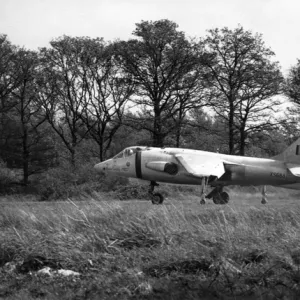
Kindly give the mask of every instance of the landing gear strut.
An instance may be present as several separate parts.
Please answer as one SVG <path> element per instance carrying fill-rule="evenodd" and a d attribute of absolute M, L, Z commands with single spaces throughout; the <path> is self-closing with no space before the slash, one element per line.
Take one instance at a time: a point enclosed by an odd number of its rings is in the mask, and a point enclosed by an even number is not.
<path fill-rule="evenodd" d="M 267 200 L 266 186 L 263 186 L 262 189 L 262 198 L 261 203 L 263 204 L 267 204 L 268 201 Z"/>
<path fill-rule="evenodd" d="M 208 182 L 207 178 L 203 177 L 202 179 L 201 186 L 201 197 L 200 204 L 203 205 L 206 203 L 206 194 L 207 182 Z"/>
<path fill-rule="evenodd" d="M 228 193 L 223 191 L 223 187 L 221 186 L 219 187 L 217 187 L 210 192 L 207 196 L 208 199 L 210 199 L 212 198 L 214 203 L 217 204 L 227 204 L 229 202 L 230 198 Z"/>
<path fill-rule="evenodd" d="M 157 204 L 162 204 L 164 200 L 164 196 L 163 198 L 162 194 L 158 193 L 154 193 L 154 190 L 155 186 L 159 186 L 160 185 L 155 182 L 156 181 L 151 181 L 150 184 L 149 189 L 149 193 L 151 200 L 152 204 L 159 205 Z"/>

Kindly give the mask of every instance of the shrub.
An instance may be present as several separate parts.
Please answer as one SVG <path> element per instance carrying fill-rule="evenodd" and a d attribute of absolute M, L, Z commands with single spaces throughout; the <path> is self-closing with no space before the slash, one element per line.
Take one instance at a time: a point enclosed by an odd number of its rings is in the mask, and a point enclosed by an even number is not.
<path fill-rule="evenodd" d="M 5 163 L 1 160 L 0 161 L 0 192 L 1 194 L 6 193 L 4 194 L 9 193 L 15 192 L 14 191 L 15 184 L 17 180 L 15 173 L 7 167 Z"/>
<path fill-rule="evenodd" d="M 93 163 L 87 163 L 74 168 L 68 164 L 64 164 L 59 167 L 51 169 L 41 175 L 34 184 L 36 185 L 38 193 L 41 197 L 41 200 L 49 200 L 66 198 L 81 195 L 90 195 L 96 191 L 107 191 L 114 190 L 118 186 L 126 184 L 128 180 L 112 176 L 105 176 L 96 172 L 93 167 Z"/>

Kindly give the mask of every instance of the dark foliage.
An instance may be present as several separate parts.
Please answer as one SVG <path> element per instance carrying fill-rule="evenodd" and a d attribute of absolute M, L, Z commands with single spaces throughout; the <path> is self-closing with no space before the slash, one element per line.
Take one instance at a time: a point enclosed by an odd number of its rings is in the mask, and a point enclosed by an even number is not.
<path fill-rule="evenodd" d="M 39 255 L 29 255 L 29 256 L 25 258 L 22 264 L 17 267 L 17 271 L 21 273 L 27 273 L 31 271 L 37 271 L 44 268 L 45 267 L 49 267 L 52 269 L 58 269 L 62 268 L 61 263 L 55 260 L 56 259 L 47 258 L 43 256 Z"/>

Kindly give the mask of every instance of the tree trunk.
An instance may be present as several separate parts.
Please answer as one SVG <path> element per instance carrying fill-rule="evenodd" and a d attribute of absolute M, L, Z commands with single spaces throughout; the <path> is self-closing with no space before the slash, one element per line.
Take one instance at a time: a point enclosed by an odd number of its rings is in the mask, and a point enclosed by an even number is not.
<path fill-rule="evenodd" d="M 164 138 L 162 132 L 162 126 L 161 122 L 160 109 L 159 104 L 155 103 L 154 110 L 155 115 L 154 118 L 154 125 L 153 140 L 152 145 L 155 147 L 163 147 L 164 143 Z"/>
<path fill-rule="evenodd" d="M 240 144 L 239 155 L 244 156 L 245 154 L 245 145 L 246 141 L 245 126 L 243 125 L 240 130 Z"/>
<path fill-rule="evenodd" d="M 229 118 L 229 125 L 228 123 L 229 127 L 229 154 L 234 154 L 234 116 L 233 112 L 234 111 L 230 111 Z M 233 110 L 233 108 L 231 109 Z"/>
<path fill-rule="evenodd" d="M 74 148 L 70 150 L 71 158 L 71 164 L 74 169 L 76 164 L 75 155 L 75 149 Z"/>
<path fill-rule="evenodd" d="M 180 143 L 181 131 L 182 125 L 183 113 L 181 108 L 179 111 L 179 117 L 178 115 L 179 120 L 178 125 L 176 129 L 176 147 L 178 148 L 180 147 Z"/>
<path fill-rule="evenodd" d="M 104 152 L 103 149 L 103 144 L 101 141 L 99 144 L 99 156 L 100 162 L 104 161 L 103 152 Z"/>
<path fill-rule="evenodd" d="M 28 139 L 28 129 L 26 123 L 24 101 L 25 103 L 24 91 L 22 92 L 22 96 L 20 99 L 20 111 L 21 115 L 22 133 L 22 154 L 23 174 L 23 182 L 24 186 L 28 186 L 29 172 L 29 158 Z"/>
<path fill-rule="evenodd" d="M 72 133 L 72 140 L 70 152 L 71 152 L 71 164 L 74 169 L 76 165 L 76 154 L 77 138 L 75 129 Z"/>
<path fill-rule="evenodd" d="M 22 157 L 23 163 L 23 182 L 24 186 L 27 186 L 29 181 L 29 160 L 28 141 L 28 133 L 26 127 L 23 127 L 23 139 L 22 143 L 23 149 Z"/>
<path fill-rule="evenodd" d="M 179 148 L 180 146 L 181 129 L 181 124 L 178 124 L 178 127 L 176 131 L 176 147 Z"/>
<path fill-rule="evenodd" d="M 164 145 L 164 138 L 161 133 L 157 132 L 154 132 L 153 135 L 153 147 L 163 147 Z"/>

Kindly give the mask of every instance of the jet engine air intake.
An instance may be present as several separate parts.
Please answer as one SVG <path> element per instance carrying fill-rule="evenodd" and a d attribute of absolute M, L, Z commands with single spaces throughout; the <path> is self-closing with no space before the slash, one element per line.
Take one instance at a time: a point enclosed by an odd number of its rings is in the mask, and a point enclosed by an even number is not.
<path fill-rule="evenodd" d="M 177 164 L 173 163 L 166 163 L 164 168 L 164 172 L 165 172 L 171 175 L 176 175 L 178 172 L 178 168 Z"/>
<path fill-rule="evenodd" d="M 146 167 L 152 170 L 161 172 L 165 172 L 171 175 L 176 175 L 178 172 L 178 165 L 174 163 L 165 162 L 159 161 L 151 161 L 153 162 L 148 162 L 146 165 Z"/>

